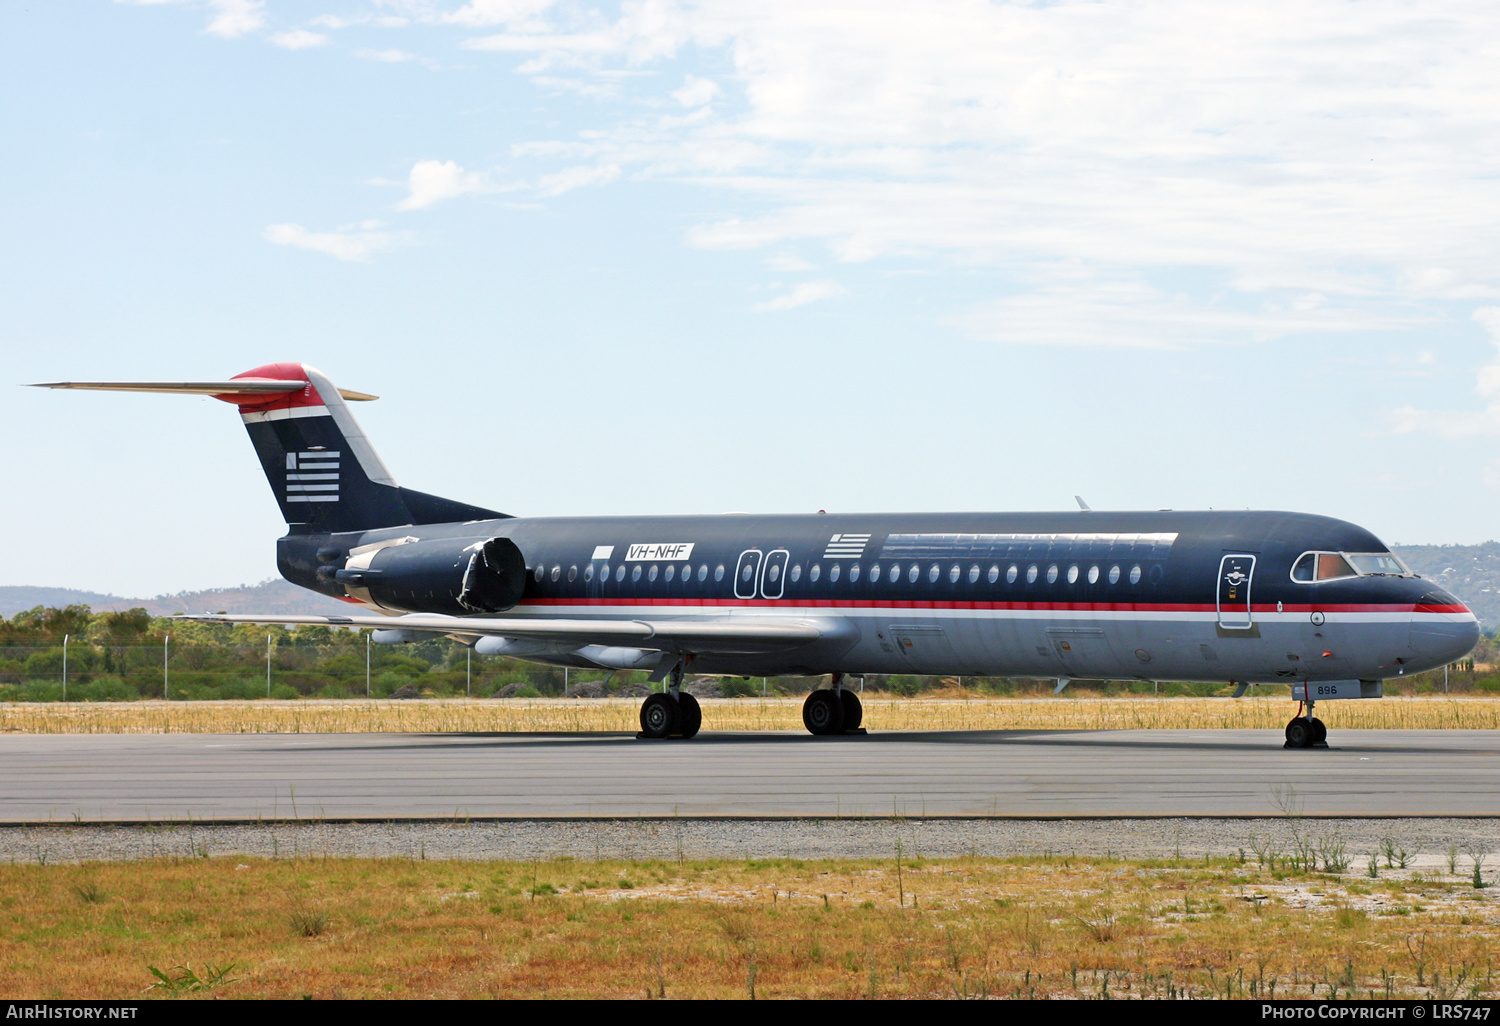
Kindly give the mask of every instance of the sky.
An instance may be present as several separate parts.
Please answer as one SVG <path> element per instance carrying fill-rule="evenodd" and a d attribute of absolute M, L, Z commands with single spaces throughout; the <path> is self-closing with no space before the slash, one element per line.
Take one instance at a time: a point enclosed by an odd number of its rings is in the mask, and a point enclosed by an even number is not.
<path fill-rule="evenodd" d="M 43 391 L 19 386 L 49 380 L 223 378 L 272 361 L 302 361 L 379 400 L 354 411 L 400 484 L 520 515 L 1071 509 L 1080 494 L 1096 509 L 1276 508 L 1357 521 L 1391 543 L 1475 543 L 1500 533 L 1500 6 L 1478 2 L 1053 3 L 557 2 L 550 0 L 172 0 L 46 4 L 0 4 L 0 332 L 10 392 L 0 410 L 4 584 L 70 587 L 142 596 L 274 577 L 274 540 L 285 529 L 233 409 L 208 398 Z"/>

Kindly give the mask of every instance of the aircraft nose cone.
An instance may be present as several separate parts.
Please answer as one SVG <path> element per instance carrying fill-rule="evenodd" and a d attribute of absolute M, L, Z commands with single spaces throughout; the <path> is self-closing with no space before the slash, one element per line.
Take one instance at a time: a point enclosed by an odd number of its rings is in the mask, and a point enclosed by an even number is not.
<path fill-rule="evenodd" d="M 1467 655 L 1477 644 L 1480 634 L 1479 623 L 1470 610 L 1455 597 L 1443 590 L 1438 589 L 1425 594 L 1418 600 L 1411 616 L 1409 642 L 1414 658 L 1408 660 L 1408 666 L 1418 671 L 1449 664 Z"/>

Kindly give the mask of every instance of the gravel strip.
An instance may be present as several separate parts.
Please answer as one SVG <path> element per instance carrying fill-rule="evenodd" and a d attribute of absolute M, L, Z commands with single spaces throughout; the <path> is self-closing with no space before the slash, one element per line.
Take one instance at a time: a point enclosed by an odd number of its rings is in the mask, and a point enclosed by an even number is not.
<path fill-rule="evenodd" d="M 0 858 L 15 863 L 66 863 L 244 855 L 281 858 L 336 857 L 528 861 L 563 858 L 612 860 L 892 858 L 898 838 L 905 856 L 935 858 L 974 856 L 1002 857 L 1059 855 L 1114 856 L 1139 859 L 1253 855 L 1257 844 L 1282 853 L 1291 848 L 1293 827 L 1314 841 L 1341 839 L 1356 868 L 1388 838 L 1415 856 L 1411 869 L 1445 867 L 1447 850 L 1500 853 L 1500 821 L 1493 819 L 1232 819 L 1166 818 L 1078 820 L 950 819 L 815 820 L 647 820 L 347 823 L 201 824 L 149 826 L 63 825 L 0 827 Z M 1500 854 L 1490 854 L 1486 867 L 1500 861 Z"/>

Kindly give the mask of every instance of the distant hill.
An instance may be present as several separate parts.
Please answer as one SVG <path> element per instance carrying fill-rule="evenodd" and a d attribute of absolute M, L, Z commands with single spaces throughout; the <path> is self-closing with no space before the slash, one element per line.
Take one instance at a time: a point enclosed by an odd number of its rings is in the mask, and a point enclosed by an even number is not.
<path fill-rule="evenodd" d="M 162 616 L 185 612 L 207 612 L 330 615 L 349 615 L 353 606 L 307 591 L 281 579 L 271 579 L 257 585 L 163 595 L 152 598 L 128 598 L 73 589 L 20 586 L 0 586 L 0 615 L 9 618 L 19 612 L 41 606 L 61 608 L 70 605 L 86 605 L 95 611 L 116 611 L 142 607 L 153 615 Z"/>
<path fill-rule="evenodd" d="M 1392 546 L 1392 550 L 1413 570 L 1425 577 L 1431 578 L 1465 602 L 1482 622 L 1487 633 L 1492 632 L 1500 625 L 1500 541 L 1490 541 L 1477 545 L 1469 546 L 1453 545 Z"/>

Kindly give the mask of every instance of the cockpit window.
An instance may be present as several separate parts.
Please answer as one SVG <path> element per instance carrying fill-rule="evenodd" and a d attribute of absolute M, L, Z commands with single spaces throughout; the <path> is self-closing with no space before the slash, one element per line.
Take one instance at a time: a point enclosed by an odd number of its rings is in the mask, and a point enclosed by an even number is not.
<path fill-rule="evenodd" d="M 1412 574 L 1397 557 L 1388 553 L 1349 553 L 1347 559 L 1361 575 L 1392 575 L 1407 576 Z"/>
<path fill-rule="evenodd" d="M 1339 553 L 1321 553 L 1317 555 L 1316 580 L 1322 581 L 1354 576 L 1355 572 L 1346 560 Z"/>
<path fill-rule="evenodd" d="M 1390 575 L 1405 576 L 1411 573 L 1397 557 L 1388 553 L 1362 553 L 1308 552 L 1299 557 L 1292 570 L 1292 579 L 1299 582 L 1310 583 L 1370 575 Z"/>

